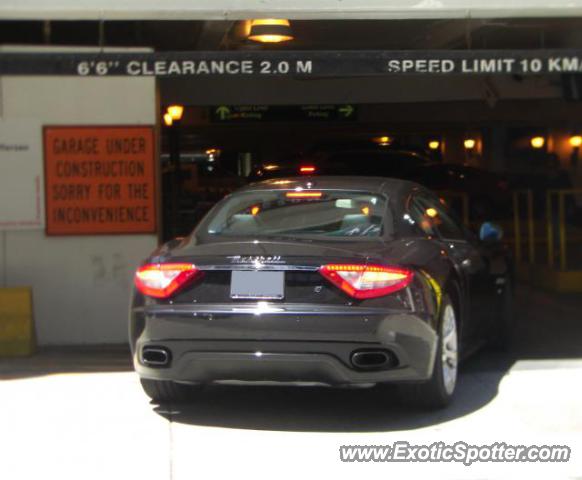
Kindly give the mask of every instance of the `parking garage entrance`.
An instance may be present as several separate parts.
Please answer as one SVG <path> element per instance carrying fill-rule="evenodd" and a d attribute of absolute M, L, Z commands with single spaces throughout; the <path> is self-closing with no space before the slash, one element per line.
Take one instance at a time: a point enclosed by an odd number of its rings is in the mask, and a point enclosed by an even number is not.
<path fill-rule="evenodd" d="M 252 44 L 242 21 L 0 21 L 0 43 L 19 47 L 0 46 L 0 336 L 0 356 L 32 354 L 36 341 L 40 351 L 30 358 L 0 360 L 0 393 L 8 404 L 0 420 L 5 428 L 3 469 L 27 479 L 53 468 L 62 477 L 128 477 L 189 478 L 203 467 L 224 476 L 251 470 L 255 477 L 278 475 L 285 464 L 289 478 L 305 464 L 341 478 L 350 468 L 333 456 L 340 445 L 460 441 L 477 445 L 502 441 L 519 445 L 568 444 L 574 452 L 580 444 L 580 397 L 572 387 L 581 379 L 582 172 L 579 157 L 582 146 L 581 20 L 576 19 L 320 21 L 291 20 L 295 38 L 290 44 Z M 177 236 L 188 235 L 202 216 L 228 193 L 251 182 L 297 176 L 313 179 L 329 174 L 389 176 L 416 181 L 433 189 L 475 235 L 486 220 L 498 224 L 504 233 L 500 246 L 513 256 L 516 271 L 513 349 L 503 352 L 481 349 L 461 367 L 455 404 L 437 413 L 415 411 L 374 389 L 302 389 L 211 386 L 191 404 L 149 405 L 140 390 L 127 347 L 127 308 L 135 267 L 156 247 Z M 502 476 L 513 466 L 525 474 L 569 477 L 579 477 L 580 463 L 575 457 L 570 463 L 518 465 L 486 462 Z M 443 467 L 443 477 L 453 477 L 452 464 L 398 462 L 387 467 L 427 475 Z M 496 476 L 496 472 L 458 465 L 477 478 Z M 201 318 L 188 314 L 175 323 L 176 331 Z M 305 460 L 289 463 L 289 451 Z M 248 321 L 261 325 L 259 314 Z"/>
<path fill-rule="evenodd" d="M 186 22 L 143 22 L 139 27 L 151 50 L 128 50 L 120 45 L 139 47 L 136 24 L 110 22 L 96 32 L 102 47 L 96 51 L 68 49 L 56 52 L 39 48 L 4 48 L 0 56 L 0 71 L 5 78 L 74 79 L 78 81 L 156 81 L 155 122 L 133 120 L 138 136 L 124 135 L 139 142 L 126 145 L 118 138 L 120 152 L 128 162 L 148 155 L 154 164 L 138 185 L 123 186 L 123 198 L 118 182 L 107 191 L 101 186 L 103 201 L 131 205 L 110 221 L 126 218 L 128 227 L 81 232 L 76 228 L 51 230 L 47 220 L 46 232 L 53 235 L 155 233 L 161 242 L 190 233 L 193 227 L 213 205 L 231 191 L 252 181 L 294 175 L 381 175 L 421 182 L 439 193 L 467 227 L 476 231 L 485 220 L 501 224 L 507 248 L 513 252 L 519 277 L 544 288 L 573 292 L 581 288 L 582 259 L 579 246 L 582 238 L 579 151 L 582 145 L 581 98 L 582 46 L 575 35 L 581 22 L 546 19 L 541 24 L 526 20 L 510 20 L 503 26 L 452 20 L 442 23 L 431 21 L 364 21 L 335 23 L 333 36 L 321 36 L 322 22 L 294 22 L 305 42 L 292 46 L 251 46 L 237 26 L 206 22 L 198 26 L 198 43 L 169 33 L 187 27 Z M 91 24 L 54 24 L 50 34 L 56 39 L 60 28 L 70 28 L 69 41 L 81 40 Z M 73 203 L 82 201 L 83 185 L 60 185 L 55 192 Z M 17 41 L 21 32 L 11 23 L 3 41 Z M 94 148 L 89 144 L 79 143 L 70 148 Z M 35 25 L 21 25 L 32 32 Z"/>
<path fill-rule="evenodd" d="M 579 55 L 575 50 L 534 51 L 502 50 L 464 52 L 289 52 L 248 56 L 247 76 L 201 76 L 195 80 L 178 75 L 159 78 L 163 111 L 173 104 L 185 105 L 182 120 L 162 127 L 162 164 L 167 186 L 178 181 L 178 188 L 164 188 L 168 213 L 173 200 L 178 203 L 176 214 L 166 213 L 164 236 L 184 235 L 216 201 L 229 191 L 251 181 L 294 175 L 340 174 L 345 175 L 381 175 L 414 180 L 436 190 L 455 210 L 463 222 L 475 231 L 485 219 L 502 224 L 506 242 L 513 252 L 521 278 L 533 280 L 540 286 L 575 292 L 582 263 L 579 251 L 582 176 L 577 165 L 582 138 L 576 121 L 582 111 L 578 97 Z M 180 157 L 181 173 L 172 180 L 172 159 Z M 260 64 L 268 65 L 269 75 L 260 74 Z M 174 200 L 168 192 L 183 192 Z"/>

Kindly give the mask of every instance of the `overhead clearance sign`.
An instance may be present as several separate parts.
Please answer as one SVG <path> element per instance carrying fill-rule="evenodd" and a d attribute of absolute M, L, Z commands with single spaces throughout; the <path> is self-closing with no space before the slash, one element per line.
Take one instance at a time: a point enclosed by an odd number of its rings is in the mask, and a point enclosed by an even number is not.
<path fill-rule="evenodd" d="M 152 127 L 98 127 L 44 127 L 44 138 L 46 217 L 46 230 L 49 235 L 142 233 L 156 232 L 154 152 L 154 133 Z"/>
<path fill-rule="evenodd" d="M 0 75 L 49 75 L 191 77 L 208 76 L 351 76 L 374 75 L 524 75 L 582 73 L 582 50 L 456 50 L 368 51 L 251 51 L 120 53 L 0 53 Z"/>

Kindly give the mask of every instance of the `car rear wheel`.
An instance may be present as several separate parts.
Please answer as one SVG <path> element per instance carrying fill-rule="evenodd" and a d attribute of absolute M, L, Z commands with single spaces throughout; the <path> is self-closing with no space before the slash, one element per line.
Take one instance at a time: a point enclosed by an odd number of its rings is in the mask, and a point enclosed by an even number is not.
<path fill-rule="evenodd" d="M 453 304 L 448 296 L 443 296 L 439 325 L 439 337 L 435 361 L 432 376 L 428 382 L 400 386 L 401 398 L 405 404 L 426 408 L 436 409 L 446 407 L 452 400 L 456 387 L 458 372 L 458 323 L 456 313 Z"/>
<path fill-rule="evenodd" d="M 141 384 L 144 391 L 154 402 L 185 402 L 193 399 L 195 393 L 201 389 L 199 385 L 186 385 L 170 381 L 146 379 L 140 378 Z"/>

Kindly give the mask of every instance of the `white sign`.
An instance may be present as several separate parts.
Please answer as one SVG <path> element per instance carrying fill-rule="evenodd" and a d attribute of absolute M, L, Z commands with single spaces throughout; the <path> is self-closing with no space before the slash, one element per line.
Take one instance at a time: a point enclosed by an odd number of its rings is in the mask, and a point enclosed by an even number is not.
<path fill-rule="evenodd" d="M 40 229 L 44 228 L 42 154 L 42 129 L 39 123 L 33 120 L 4 121 L 0 120 L 0 230 Z"/>

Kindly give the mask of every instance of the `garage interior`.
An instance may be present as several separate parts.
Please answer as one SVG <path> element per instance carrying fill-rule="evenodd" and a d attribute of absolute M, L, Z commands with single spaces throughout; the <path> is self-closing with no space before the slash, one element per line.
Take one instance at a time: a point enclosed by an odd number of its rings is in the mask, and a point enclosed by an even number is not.
<path fill-rule="evenodd" d="M 409 76 L 310 78 L 200 78 L 195 81 L 185 78 L 159 78 L 162 114 L 169 105 L 185 105 L 184 116 L 178 125 L 162 126 L 163 155 L 169 155 L 172 144 L 186 157 L 197 158 L 198 166 L 189 166 L 205 179 L 185 181 L 182 187 L 187 189 L 181 225 L 164 230 L 164 237 L 186 234 L 206 208 L 228 191 L 244 182 L 244 177 L 263 166 L 294 158 L 298 165 L 307 162 L 313 152 L 342 149 L 407 149 L 424 155 L 429 162 L 463 165 L 498 173 L 498 183 L 507 188 L 489 195 L 502 195 L 506 204 L 502 215 L 495 211 L 491 219 L 503 223 L 506 236 L 522 266 L 522 278 L 551 278 L 547 270 L 531 272 L 530 264 L 571 272 L 582 268 L 579 240 L 581 195 L 574 191 L 582 185 L 582 176 L 578 167 L 580 119 L 578 76 L 573 74 L 528 76 L 479 74 L 470 76 Z M 248 24 L 232 22 L 202 28 L 196 48 L 306 50 L 346 49 L 461 50 L 500 49 L 574 49 L 580 47 L 579 19 L 551 19 L 487 21 L 483 20 L 405 21 L 394 22 L 372 21 L 341 22 L 330 27 L 327 22 L 293 21 L 293 40 L 282 45 L 258 45 L 248 40 Z M 547 191 L 553 189 L 573 190 L 564 196 L 564 241 L 555 227 L 551 229 L 552 239 L 548 239 Z M 293 120 L 294 111 L 320 105 L 353 108 L 354 112 L 349 118 Z M 568 273 L 541 286 L 563 285 L 562 290 L 579 291 L 580 274 Z M 221 108 L 260 110 L 270 108 L 260 119 L 244 113 L 237 118 L 220 119 Z M 553 195 L 549 224 L 559 222 L 559 194 Z M 453 201 L 461 216 L 472 217 L 472 205 L 462 207 L 458 195 Z M 460 186 L 463 178 L 457 178 L 452 190 L 466 194 L 471 186 Z M 195 206 L 186 202 L 198 195 L 207 200 Z M 216 44 L 208 45 L 208 30 L 214 31 Z M 211 152 L 212 162 L 203 167 L 205 152 Z M 451 181 L 443 183 L 442 189 L 451 190 Z M 533 197 L 528 206 L 528 190 Z"/>
<path fill-rule="evenodd" d="M 327 404 L 338 399 L 330 392 L 292 393 L 285 389 L 272 394 L 278 409 L 259 391 L 246 387 L 232 397 L 220 387 L 188 410 L 155 409 L 160 417 L 186 425 L 281 431 L 368 432 L 414 430 L 465 417 L 489 404 L 498 394 L 499 383 L 518 361 L 540 360 L 541 379 L 551 379 L 554 359 L 582 359 L 582 327 L 579 320 L 582 303 L 582 166 L 579 158 L 582 145 L 582 75 L 572 73 L 523 76 L 498 74 L 296 78 L 290 77 L 164 77 L 156 79 L 157 91 L 161 219 L 157 234 L 161 242 L 187 234 L 214 203 L 243 184 L 264 167 L 292 161 L 295 166 L 310 165 L 315 154 L 346 149 L 365 151 L 409 150 L 436 164 L 469 167 L 496 174 L 499 190 L 484 193 L 505 203 L 486 218 L 503 226 L 505 244 L 514 257 L 517 277 L 515 313 L 518 325 L 512 350 L 505 353 L 480 352 L 463 367 L 459 402 L 445 414 L 423 415 L 392 405 L 389 414 L 370 392 L 341 392 L 337 414 L 328 413 Z M 582 18 L 445 19 L 429 20 L 291 20 L 292 40 L 280 43 L 259 43 L 249 40 L 250 21 L 0 21 L 0 44 L 40 47 L 152 48 L 155 52 L 181 51 L 444 50 L 528 50 L 569 49 L 582 51 Z M 125 347 L 53 346 L 40 349 L 34 358 L 0 359 L 0 380 L 20 379 L 58 373 L 129 372 L 130 364 Z M 452 173 L 440 192 L 469 227 L 477 231 L 483 218 L 472 210 L 474 184 L 463 185 L 463 173 Z M 355 425 L 346 421 L 354 404 L 366 412 Z M 178 119 L 163 118 L 171 106 L 184 107 Z M 561 406 L 547 391 L 540 397 Z M 262 112 L 237 117 L 236 112 Z M 474 427 L 487 430 L 486 420 Z"/>
<path fill-rule="evenodd" d="M 185 202 L 179 214 L 170 214 L 169 184 L 164 190 L 162 240 L 187 233 L 207 208 L 229 190 L 246 183 L 246 177 L 262 165 L 284 160 L 308 158 L 313 152 L 349 148 L 407 149 L 424 154 L 428 161 L 465 165 L 499 173 L 499 181 L 525 194 L 518 199 L 520 226 L 510 221 L 505 230 L 510 240 L 519 229 L 517 255 L 529 262 L 560 266 L 561 271 L 582 267 L 576 246 L 577 208 L 582 205 L 580 195 L 566 195 L 568 259 L 562 263 L 560 251 L 551 259 L 544 234 L 545 192 L 550 188 L 581 188 L 582 180 L 578 160 L 582 128 L 579 77 L 572 74 L 531 76 L 478 74 L 474 75 L 350 77 L 197 77 L 162 77 L 158 79 L 161 134 L 161 164 L 169 165 L 172 154 L 181 158 L 180 200 Z M 232 51 L 403 50 L 430 51 L 447 50 L 576 49 L 582 45 L 581 22 L 576 18 L 476 19 L 375 21 L 371 20 L 337 21 L 296 20 L 292 26 L 292 40 L 279 43 L 260 43 L 249 40 L 250 21 L 67 21 L 4 21 L 0 30 L 0 44 L 99 47 L 147 47 L 157 51 Z M 258 118 L 220 119 L 221 107 L 271 108 Z M 318 106 L 353 109 L 349 118 L 297 115 L 302 109 Z M 183 118 L 171 126 L 164 125 L 163 115 L 170 104 L 184 106 Z M 533 236 L 527 228 L 527 189 L 535 190 Z M 512 195 L 507 195 L 507 210 L 514 210 Z M 552 177 L 543 184 L 542 177 Z"/>
<path fill-rule="evenodd" d="M 249 182 L 249 177 L 266 165 L 282 162 L 309 163 L 314 153 L 347 149 L 366 151 L 408 150 L 423 156 L 428 162 L 467 166 L 497 174 L 501 190 L 491 193 L 491 197 L 502 194 L 505 204 L 486 219 L 502 224 L 506 243 L 515 255 L 517 272 L 525 288 L 547 287 L 544 295 L 561 305 L 564 294 L 570 303 L 579 301 L 575 293 L 582 289 L 582 194 L 582 170 L 578 162 L 582 131 L 582 82 L 572 73 L 524 76 L 503 74 L 311 77 L 158 77 L 162 223 L 158 233 L 162 241 L 186 234 L 212 205 L 229 192 Z M 146 47 L 158 51 L 228 51 L 401 50 L 430 51 L 447 50 L 582 49 L 582 20 L 575 18 L 506 19 L 306 21 L 292 21 L 292 40 L 279 43 L 260 43 L 249 40 L 250 21 L 0 21 L 0 44 L 58 47 Z M 461 218 L 474 229 L 480 227 L 471 207 L 471 184 L 463 185 L 463 174 L 451 172 L 443 194 L 448 197 Z M 170 125 L 163 121 L 169 105 L 182 107 L 181 118 Z M 554 196 L 548 223 L 547 191 L 564 189 L 563 199 Z M 572 340 L 580 336 L 568 334 L 569 329 L 551 329 L 554 335 Z M 179 162 L 181 174 L 173 176 L 173 162 Z M 548 331 L 541 329 L 540 338 L 547 337 Z M 350 115 L 341 114 L 347 108 Z"/>
<path fill-rule="evenodd" d="M 205 212 L 224 195 L 249 181 L 248 177 L 266 165 L 276 166 L 277 162 L 308 163 L 314 152 L 353 149 L 365 151 L 409 150 L 434 163 L 468 166 L 497 174 L 505 205 L 487 218 L 503 225 L 506 244 L 515 254 L 518 277 L 535 287 L 549 287 L 556 299 L 563 294 L 573 296 L 582 289 L 582 220 L 582 171 L 578 161 L 582 131 L 582 84 L 578 75 L 566 74 L 524 76 L 493 74 L 457 75 L 297 77 L 158 77 L 162 220 L 159 235 L 162 241 L 188 233 Z M 146 47 L 158 51 L 233 51 L 396 50 L 425 51 L 454 50 L 571 49 L 582 48 L 582 20 L 575 18 L 504 19 L 401 20 L 397 21 L 365 20 L 341 21 L 296 20 L 291 23 L 292 40 L 279 43 L 260 43 L 249 40 L 251 21 L 0 21 L 0 44 L 54 47 Z M 463 174 L 450 174 L 444 195 L 452 189 L 451 203 L 460 217 L 475 230 L 479 226 L 471 207 L 471 184 L 463 186 Z M 163 116 L 171 105 L 183 107 L 179 120 L 167 125 Z M 552 207 L 547 207 L 548 190 L 564 189 L 566 193 L 552 197 Z M 180 163 L 180 175 L 172 175 L 174 161 Z M 339 113 L 348 108 L 349 116 Z M 565 333 L 565 338 L 579 338 Z"/>

